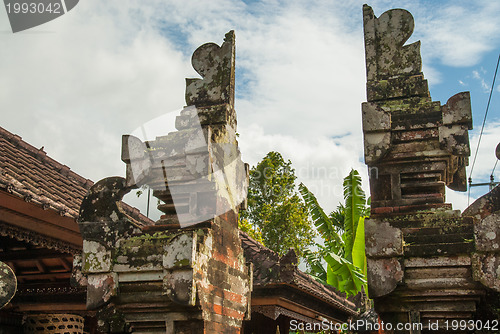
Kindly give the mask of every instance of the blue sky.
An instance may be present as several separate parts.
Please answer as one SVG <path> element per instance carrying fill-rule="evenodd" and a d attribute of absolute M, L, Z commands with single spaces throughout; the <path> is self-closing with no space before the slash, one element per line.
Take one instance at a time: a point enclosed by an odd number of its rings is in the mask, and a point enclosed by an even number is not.
<path fill-rule="evenodd" d="M 142 124 L 163 114 L 180 110 L 184 104 L 184 77 L 198 77 L 190 65 L 190 54 L 204 42 L 221 43 L 226 32 L 236 30 L 237 65 L 236 106 L 243 159 L 253 165 L 271 150 L 276 150 L 292 161 L 300 180 L 314 190 L 324 208 L 333 209 L 342 198 L 342 178 L 354 167 L 361 172 L 367 187 L 361 127 L 361 103 L 366 100 L 362 11 L 363 1 L 280 1 L 274 0 L 252 1 L 225 0 L 199 1 L 152 0 L 148 1 L 117 0 L 111 1 L 85 0 L 63 17 L 24 32 L 12 35 L 5 12 L 0 13 L 0 37 L 2 44 L 0 52 L 0 105 L 2 112 L 1 126 L 20 135 L 33 146 L 44 147 L 48 154 L 82 175 L 95 181 L 111 175 L 125 175 L 125 166 L 120 160 L 121 135 L 131 132 Z M 500 1 L 384 1 L 370 2 L 377 16 L 395 7 L 408 9 L 415 18 L 415 31 L 409 42 L 421 40 L 424 77 L 428 79 L 432 97 L 443 104 L 454 94 L 467 90 L 471 92 L 474 126 L 471 132 L 471 148 L 474 153 L 500 47 Z M 500 78 L 494 88 L 488 119 L 473 176 L 475 182 L 486 182 L 495 162 L 494 149 L 500 140 Z M 458 209 L 464 209 L 468 203 L 466 194 L 450 192 L 447 199 Z M 128 196 L 132 204 L 144 207 L 133 195 Z M 487 188 L 472 191 L 473 197 L 479 197 Z M 500 167 L 494 176 L 500 180 Z"/>

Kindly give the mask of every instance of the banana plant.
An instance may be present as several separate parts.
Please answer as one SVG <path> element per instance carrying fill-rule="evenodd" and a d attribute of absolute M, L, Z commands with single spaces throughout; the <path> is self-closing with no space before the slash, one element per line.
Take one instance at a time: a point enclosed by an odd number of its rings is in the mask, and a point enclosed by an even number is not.
<path fill-rule="evenodd" d="M 345 203 L 338 206 L 337 210 L 328 215 L 323 210 L 315 197 L 303 183 L 299 184 L 299 191 L 305 202 L 316 228 L 323 240 L 323 245 L 317 245 L 318 251 L 307 250 L 304 255 L 310 269 L 310 273 L 320 282 L 331 285 L 348 295 L 356 295 L 364 286 L 366 292 L 366 267 L 364 221 L 369 214 L 369 198 L 367 203 L 365 194 L 361 186 L 361 178 L 354 168 L 344 180 L 343 185 Z"/>

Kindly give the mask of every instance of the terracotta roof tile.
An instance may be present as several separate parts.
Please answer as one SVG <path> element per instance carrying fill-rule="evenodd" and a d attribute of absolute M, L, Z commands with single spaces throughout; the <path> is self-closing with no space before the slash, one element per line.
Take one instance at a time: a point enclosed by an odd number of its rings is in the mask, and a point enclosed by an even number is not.
<path fill-rule="evenodd" d="M 345 298 L 345 295 L 334 289 L 333 287 L 322 284 L 309 275 L 299 270 L 297 266 L 288 266 L 285 257 L 280 258 L 278 254 L 254 240 L 249 235 L 242 231 L 239 231 L 240 238 L 245 257 L 248 261 L 253 263 L 253 275 L 254 287 L 259 286 L 263 287 L 269 284 L 287 284 L 317 297 L 332 304 L 345 311 L 352 314 L 357 314 L 356 305 Z"/>
<path fill-rule="evenodd" d="M 21 137 L 10 132 L 0 127 L 0 189 L 42 206 L 46 209 L 51 209 L 73 218 L 77 219 L 82 199 L 93 184 L 91 180 L 85 178 L 74 172 L 67 166 L 51 158 L 43 151 L 43 147 L 39 149 L 23 141 Z M 151 220 L 140 214 L 138 210 L 124 203 L 123 208 L 136 219 L 148 224 L 153 224 Z"/>
<path fill-rule="evenodd" d="M 48 204 L 51 209 L 66 213 L 66 215 L 76 218 L 78 214 L 80 202 L 92 183 L 67 168 L 61 174 L 61 164 L 47 156 L 43 149 L 38 149 L 23 141 L 21 137 L 13 134 L 0 127 L 0 171 L 0 189 L 6 190 L 9 185 L 14 188 L 9 191 L 14 192 L 23 198 L 29 197 L 34 203 L 43 204 Z M 40 191 L 44 187 L 46 191 Z"/>

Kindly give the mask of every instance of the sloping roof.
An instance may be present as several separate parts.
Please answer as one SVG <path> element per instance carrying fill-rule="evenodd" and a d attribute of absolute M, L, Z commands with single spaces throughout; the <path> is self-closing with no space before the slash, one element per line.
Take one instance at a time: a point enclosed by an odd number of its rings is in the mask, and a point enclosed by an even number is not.
<path fill-rule="evenodd" d="M 0 189 L 27 201 L 39 205 L 45 209 L 52 209 L 63 215 L 74 219 L 78 217 L 80 206 L 83 198 L 94 183 L 74 172 L 68 167 L 49 157 L 43 148 L 38 149 L 24 141 L 20 136 L 13 134 L 0 126 Z M 151 220 L 141 214 L 138 210 L 122 202 L 123 209 L 134 218 L 138 219 L 148 224 L 153 224 Z"/>
<path fill-rule="evenodd" d="M 20 136 L 15 135 L 0 127 L 0 188 L 28 201 L 41 205 L 46 209 L 52 209 L 73 218 L 77 217 L 81 201 L 88 190 L 94 183 L 90 180 L 86 179 L 72 171 L 66 166 L 49 157 L 42 148 L 38 149 L 27 143 Z"/>
<path fill-rule="evenodd" d="M 245 256 L 248 261 L 253 263 L 253 277 L 254 289 L 260 287 L 271 286 L 277 284 L 286 284 L 333 305 L 347 313 L 352 314 L 356 314 L 356 305 L 346 299 L 345 295 L 331 287 L 320 283 L 307 274 L 298 269 L 296 262 L 295 254 L 289 253 L 281 257 L 276 253 L 253 239 L 245 232 L 239 231 L 241 241 Z"/>

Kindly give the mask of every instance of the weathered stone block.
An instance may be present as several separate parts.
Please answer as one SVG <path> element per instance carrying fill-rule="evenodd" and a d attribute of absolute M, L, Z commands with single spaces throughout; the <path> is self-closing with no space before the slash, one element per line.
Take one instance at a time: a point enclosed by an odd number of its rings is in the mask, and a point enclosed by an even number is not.
<path fill-rule="evenodd" d="M 424 80 L 423 75 L 416 75 L 412 76 L 398 77 L 375 81 L 367 81 L 367 101 L 377 101 L 408 97 L 430 97 L 429 93 L 427 80 Z"/>
<path fill-rule="evenodd" d="M 497 253 L 476 253 L 472 255 L 472 260 L 473 276 L 475 280 L 480 282 L 484 285 L 500 293 L 500 255 Z"/>
<path fill-rule="evenodd" d="M 476 250 L 483 252 L 491 252 L 500 253 L 500 212 L 497 212 L 486 217 L 475 224 L 475 230 Z"/>
<path fill-rule="evenodd" d="M 83 240 L 82 272 L 85 274 L 92 273 L 100 273 L 109 272 L 111 268 L 112 262 L 111 251 L 102 244 L 98 242 L 90 240 Z"/>
<path fill-rule="evenodd" d="M 403 255 L 403 239 L 401 229 L 393 227 L 387 222 L 381 219 L 368 218 L 370 219 L 365 219 L 365 236 L 366 242 L 365 247 L 366 255 L 373 258 L 384 257 L 394 257 Z"/>
<path fill-rule="evenodd" d="M 389 131 L 391 128 L 391 113 L 388 111 L 383 109 L 379 104 L 375 103 L 368 102 L 364 102 L 362 105 L 362 111 L 363 131 L 368 132 Z"/>
<path fill-rule="evenodd" d="M 472 129 L 472 116 L 470 96 L 470 92 L 462 92 L 456 94 L 448 99 L 447 103 L 442 106 L 443 116 L 443 125 L 458 124 L 462 124 L 466 125 L 469 130 Z"/>
<path fill-rule="evenodd" d="M 408 76 L 420 74 L 421 70 L 420 42 L 416 42 L 408 45 L 404 45 L 411 35 L 414 28 L 414 21 L 412 16 L 408 11 L 401 9 L 396 9 L 390 10 L 384 13 L 377 18 L 374 14 L 372 8 L 367 5 L 363 5 L 363 12 L 365 39 L 365 47 L 367 70 L 367 77 L 368 81 L 388 79 L 401 75 Z"/>
<path fill-rule="evenodd" d="M 381 258 L 377 259 L 367 258 L 368 280 L 369 297 L 374 298 L 384 296 L 392 292 L 396 288 L 397 284 L 402 282 L 404 274 L 403 268 L 400 262 L 397 258 Z"/>
<path fill-rule="evenodd" d="M 116 296 L 118 287 L 118 279 L 116 273 L 109 273 L 92 274 L 88 276 L 87 287 L 87 297 L 86 306 L 88 310 L 95 310 L 107 304 L 113 296 Z"/>

